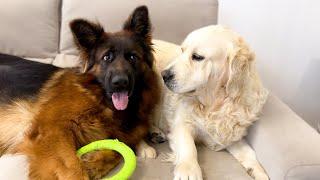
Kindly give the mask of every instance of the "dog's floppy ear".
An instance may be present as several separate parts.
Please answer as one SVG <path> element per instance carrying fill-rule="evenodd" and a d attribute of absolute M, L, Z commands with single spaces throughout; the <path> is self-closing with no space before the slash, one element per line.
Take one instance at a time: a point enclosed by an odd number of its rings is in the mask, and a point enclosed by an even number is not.
<path fill-rule="evenodd" d="M 72 21 L 71 21 L 69 25 L 71 30 L 73 34 L 74 40 L 78 48 L 82 51 L 84 51 L 86 57 L 82 57 L 84 58 L 83 67 L 83 72 L 87 72 L 94 64 L 94 59 L 89 58 L 90 51 L 93 49 L 97 42 L 104 32 L 104 31 L 101 25 L 93 23 L 89 21 L 82 19 L 76 19 Z"/>
<path fill-rule="evenodd" d="M 136 8 L 124 24 L 123 29 L 126 30 L 131 31 L 135 34 L 146 39 L 147 40 L 151 42 L 151 24 L 150 22 L 148 10 L 146 6 L 140 6 Z"/>
<path fill-rule="evenodd" d="M 240 39 L 239 46 L 230 48 L 228 54 L 228 61 L 229 65 L 228 69 L 229 75 L 226 86 L 226 91 L 229 97 L 231 97 L 235 98 L 240 96 L 244 88 L 246 88 L 245 86 L 249 77 L 251 69 L 251 63 L 254 59 L 254 54 L 250 52 L 250 51 L 246 44 L 241 40 Z"/>

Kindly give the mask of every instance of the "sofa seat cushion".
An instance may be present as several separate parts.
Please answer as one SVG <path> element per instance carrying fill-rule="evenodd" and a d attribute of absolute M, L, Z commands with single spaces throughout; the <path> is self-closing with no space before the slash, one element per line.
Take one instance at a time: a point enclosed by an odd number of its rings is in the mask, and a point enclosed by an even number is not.
<path fill-rule="evenodd" d="M 238 162 L 228 153 L 224 151 L 218 152 L 214 152 L 204 147 L 199 147 L 198 150 L 199 154 L 198 157 L 203 173 L 204 178 L 209 180 L 213 179 L 222 180 L 251 180 L 251 179 L 246 172 Z M 132 180 L 169 180 L 173 179 L 173 167 L 172 163 L 168 162 L 162 162 L 160 157 L 154 159 L 142 159 L 138 158 L 137 167 L 131 179 Z M 26 158 L 21 155 L 6 155 L 0 158 L 0 179 L 21 180 L 27 180 L 28 170 L 28 166 L 26 162 Z M 159 154 L 169 152 L 169 148 L 167 143 L 163 143 L 155 146 Z M 111 174 L 116 172 L 121 166 L 120 164 L 117 169 L 110 173 Z"/>
<path fill-rule="evenodd" d="M 265 169 L 271 179 L 280 180 L 284 179 L 287 180 L 318 180 L 320 176 L 320 134 L 296 114 L 284 103 L 277 97 L 272 94 L 271 93 L 263 109 L 262 114 L 259 120 L 253 124 L 249 131 L 247 138 L 248 143 L 252 146 L 256 153 L 258 159 Z"/>
<path fill-rule="evenodd" d="M 251 178 L 237 160 L 232 157 L 229 153 L 225 151 L 215 152 L 203 146 L 198 146 L 198 158 L 200 166 L 201 167 L 204 179 L 208 179 L 209 180 L 213 179 L 224 180 L 230 179 L 243 180 L 251 180 Z M 161 154 L 170 152 L 169 147 L 167 143 L 155 145 L 159 155 L 156 159 L 138 159 L 137 168 L 132 178 L 134 180 L 168 180 L 173 179 L 173 173 L 174 167 L 171 162 L 163 162 L 161 159 Z"/>
<path fill-rule="evenodd" d="M 5 1 L 0 1 L 0 20 L 1 24 L 0 33 L 0 53 L 8 54 L 33 58 L 51 58 L 57 55 L 59 38 L 59 12 L 60 0 L 34 0 L 30 1 L 22 0 L 11 0 Z"/>

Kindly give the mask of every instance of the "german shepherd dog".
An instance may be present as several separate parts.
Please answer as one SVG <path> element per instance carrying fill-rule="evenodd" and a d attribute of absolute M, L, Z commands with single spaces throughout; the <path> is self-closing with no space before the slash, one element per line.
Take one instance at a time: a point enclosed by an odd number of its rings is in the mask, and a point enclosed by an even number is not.
<path fill-rule="evenodd" d="M 149 120 L 153 110 L 159 99 L 159 89 L 157 76 L 153 68 L 153 57 L 151 44 L 151 27 L 147 7 L 141 6 L 135 9 L 133 13 L 124 24 L 123 30 L 115 33 L 107 33 L 100 25 L 81 19 L 74 20 L 69 24 L 76 43 L 81 53 L 83 64 L 81 71 L 75 69 L 62 69 L 49 65 L 28 61 L 14 56 L 0 55 L 0 154 L 13 153 L 20 153 L 26 155 L 29 165 L 29 179 L 59 179 L 68 180 L 97 179 L 102 177 L 118 164 L 121 158 L 118 154 L 111 150 L 96 151 L 88 154 L 79 159 L 76 155 L 77 149 L 93 141 L 104 139 L 116 138 L 135 149 L 147 134 L 149 127 Z"/>

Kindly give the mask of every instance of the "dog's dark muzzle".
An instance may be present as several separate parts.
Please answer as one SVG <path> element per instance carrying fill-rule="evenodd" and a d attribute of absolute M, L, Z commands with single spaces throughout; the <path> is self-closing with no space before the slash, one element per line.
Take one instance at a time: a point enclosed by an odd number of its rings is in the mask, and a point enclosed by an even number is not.
<path fill-rule="evenodd" d="M 129 88 L 129 77 L 127 75 L 123 74 L 118 74 L 120 75 L 116 75 L 112 77 L 111 81 L 111 85 L 112 89 L 116 90 L 114 91 L 128 90 Z"/>
<path fill-rule="evenodd" d="M 108 94 L 111 98 L 113 104 L 116 110 L 125 110 L 127 107 L 129 102 L 129 98 L 132 92 L 132 83 L 130 82 L 130 78 L 128 75 L 124 74 L 116 74 L 111 77 L 109 82 L 110 86 L 109 84 L 110 89 Z"/>

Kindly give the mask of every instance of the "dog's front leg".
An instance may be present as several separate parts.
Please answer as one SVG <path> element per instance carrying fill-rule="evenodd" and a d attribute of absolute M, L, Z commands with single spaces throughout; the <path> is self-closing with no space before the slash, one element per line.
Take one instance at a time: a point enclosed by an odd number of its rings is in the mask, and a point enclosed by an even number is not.
<path fill-rule="evenodd" d="M 247 143 L 244 139 L 228 147 L 227 148 L 227 149 L 241 164 L 246 170 L 250 176 L 251 176 L 256 180 L 269 180 L 268 176 L 258 161 L 256 157 L 256 155 L 254 151 Z"/>
<path fill-rule="evenodd" d="M 174 180 L 202 180 L 202 174 L 197 158 L 197 152 L 194 140 L 193 133 L 193 129 L 192 127 L 182 123 L 177 125 L 171 129 L 172 131 L 169 136 L 169 138 L 170 146 L 173 152 L 175 157 L 175 161 Z"/>
<path fill-rule="evenodd" d="M 46 138 L 59 139 L 63 139 L 63 137 L 56 136 L 52 138 L 50 135 L 44 138 L 39 137 L 37 142 L 33 142 L 32 146 L 26 146 L 26 152 L 22 152 L 28 156 L 29 170 L 29 180 L 50 180 L 54 179 L 63 180 L 88 180 L 89 178 L 85 171 L 82 167 L 79 159 L 76 155 L 75 148 L 67 141 L 58 142 L 53 146 L 48 146 L 47 142 L 51 142 Z"/>

